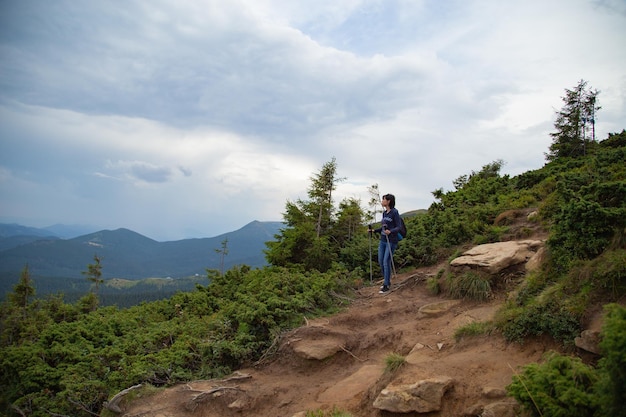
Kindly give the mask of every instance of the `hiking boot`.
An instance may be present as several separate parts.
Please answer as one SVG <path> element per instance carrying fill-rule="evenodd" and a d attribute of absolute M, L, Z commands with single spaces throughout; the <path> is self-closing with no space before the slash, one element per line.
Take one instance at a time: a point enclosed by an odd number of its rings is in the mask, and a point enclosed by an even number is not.
<path fill-rule="evenodd" d="M 384 285 L 380 288 L 380 289 L 379 293 L 381 294 L 385 293 L 389 291 L 389 287 Z"/>

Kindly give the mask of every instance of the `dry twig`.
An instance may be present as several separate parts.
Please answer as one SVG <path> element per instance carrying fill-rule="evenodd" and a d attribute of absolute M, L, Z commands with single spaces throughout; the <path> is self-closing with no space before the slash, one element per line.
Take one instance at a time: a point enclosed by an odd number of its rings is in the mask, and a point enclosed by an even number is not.
<path fill-rule="evenodd" d="M 344 347 L 340 345 L 339 347 L 344 351 L 349 354 L 353 357 L 359 361 L 364 362 L 368 359 L 361 359 L 356 356 L 351 352 Z"/>

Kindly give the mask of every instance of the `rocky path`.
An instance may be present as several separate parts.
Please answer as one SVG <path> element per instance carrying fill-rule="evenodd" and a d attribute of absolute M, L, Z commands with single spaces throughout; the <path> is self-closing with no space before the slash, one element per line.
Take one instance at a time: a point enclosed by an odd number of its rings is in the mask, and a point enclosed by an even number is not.
<path fill-rule="evenodd" d="M 544 353 L 556 347 L 540 341 L 528 342 L 523 345 L 506 343 L 499 335 L 487 335 L 456 341 L 453 335 L 457 328 L 472 322 L 490 320 L 501 304 L 498 300 L 480 303 L 446 299 L 429 293 L 424 282 L 437 270 L 429 268 L 398 276 L 392 291 L 384 295 L 378 294 L 378 286 L 364 288 L 350 307 L 340 314 L 304 322 L 303 326 L 283 335 L 277 349 L 260 363 L 242 370 L 225 380 L 195 381 L 134 398 L 129 404 L 122 402 L 120 415 L 128 417 L 151 416 L 156 417 L 305 416 L 307 411 L 340 409 L 356 417 L 393 416 L 508 416 L 515 408 L 504 395 L 504 387 L 510 383 L 513 373 L 525 364 L 539 361 Z M 403 356 L 407 362 L 394 372 L 385 371 L 386 358 L 393 353 Z"/>

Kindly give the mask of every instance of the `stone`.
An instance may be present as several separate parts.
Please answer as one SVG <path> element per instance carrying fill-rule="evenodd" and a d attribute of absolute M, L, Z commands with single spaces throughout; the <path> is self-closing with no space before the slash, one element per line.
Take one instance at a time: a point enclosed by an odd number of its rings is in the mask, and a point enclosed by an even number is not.
<path fill-rule="evenodd" d="M 502 398 L 506 397 L 507 395 L 506 390 L 501 388 L 491 387 L 484 387 L 482 391 L 482 393 L 483 397 L 491 399 Z"/>
<path fill-rule="evenodd" d="M 545 247 L 542 247 L 537 250 L 537 252 L 531 256 L 528 260 L 525 265 L 525 270 L 528 272 L 532 272 L 539 269 L 544 260 L 546 255 L 546 251 Z"/>
<path fill-rule="evenodd" d="M 590 330 L 584 330 L 581 334 L 581 336 L 575 338 L 575 346 L 586 351 L 599 355 L 601 353 L 599 344 L 601 339 L 600 333 L 596 331 Z"/>
<path fill-rule="evenodd" d="M 480 417 L 516 417 L 518 414 L 520 408 L 518 403 L 514 401 L 501 401 L 485 405 L 484 409 Z"/>
<path fill-rule="evenodd" d="M 484 405 L 480 404 L 474 404 L 463 411 L 461 415 L 463 417 L 480 417 L 484 409 Z"/>
<path fill-rule="evenodd" d="M 243 399 L 239 398 L 234 401 L 230 404 L 229 403 L 228 408 L 237 410 L 241 410 L 245 409 L 250 406 L 249 405 L 247 401 Z"/>
<path fill-rule="evenodd" d="M 418 317 L 428 316 L 435 317 L 443 314 L 449 311 L 453 307 L 461 303 L 459 300 L 448 300 L 444 301 L 436 302 L 427 304 L 419 308 L 418 313 Z"/>
<path fill-rule="evenodd" d="M 298 343 L 293 347 L 293 351 L 299 356 L 305 359 L 323 360 L 333 356 L 333 355 L 342 350 L 339 341 L 333 340 L 323 340 L 321 341 L 306 343 Z"/>
<path fill-rule="evenodd" d="M 378 409 L 396 413 L 405 413 L 412 412 L 425 413 L 441 410 L 442 398 L 446 391 L 454 385 L 454 380 L 449 377 L 442 376 L 442 377 L 433 378 L 419 381 L 413 384 L 389 386 L 382 390 L 375 400 L 373 406 Z"/>
<path fill-rule="evenodd" d="M 459 257 L 451 261 L 450 265 L 453 267 L 475 267 L 483 269 L 491 274 L 495 274 L 509 267 L 523 263 L 530 259 L 539 248 L 543 246 L 543 241 L 537 240 L 522 240 L 518 241 L 513 241 L 501 242 L 479 245 L 465 252 Z"/>
<path fill-rule="evenodd" d="M 344 401 L 348 401 L 356 397 L 361 397 L 380 377 L 384 373 L 385 367 L 381 364 L 379 365 L 366 365 L 362 367 L 356 372 L 338 383 L 322 392 L 317 399 L 320 403 L 336 403 Z"/>

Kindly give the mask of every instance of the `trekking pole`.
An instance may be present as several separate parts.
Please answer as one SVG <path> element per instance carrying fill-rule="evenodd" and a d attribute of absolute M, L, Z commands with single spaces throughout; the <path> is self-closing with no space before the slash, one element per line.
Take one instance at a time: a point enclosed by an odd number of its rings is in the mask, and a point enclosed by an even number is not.
<path fill-rule="evenodd" d="M 384 231 L 382 232 L 386 235 L 387 244 L 389 249 L 392 267 L 393 275 L 394 275 L 394 279 L 397 278 L 397 272 L 396 274 L 395 264 L 393 258 L 393 252 L 390 243 L 388 234 L 384 233 Z"/>
<path fill-rule="evenodd" d="M 373 282 L 372 262 L 372 227 L 371 223 L 368 227 L 369 235 L 369 266 L 370 280 L 370 284 L 374 283 Z"/>

